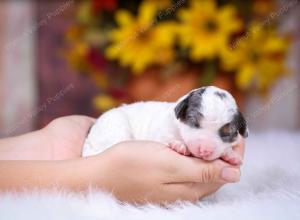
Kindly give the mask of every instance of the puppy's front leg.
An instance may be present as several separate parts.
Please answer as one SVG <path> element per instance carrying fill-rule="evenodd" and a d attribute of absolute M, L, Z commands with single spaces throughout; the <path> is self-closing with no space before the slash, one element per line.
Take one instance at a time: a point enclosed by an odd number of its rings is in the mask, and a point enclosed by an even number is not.
<path fill-rule="evenodd" d="M 221 157 L 223 160 L 233 165 L 241 165 L 242 163 L 242 157 L 231 148 L 230 148 L 226 149 L 226 150 Z"/>
<path fill-rule="evenodd" d="M 186 145 L 181 141 L 177 140 L 174 140 L 168 143 L 167 144 L 168 147 L 180 154 L 187 156 L 191 154 Z"/>

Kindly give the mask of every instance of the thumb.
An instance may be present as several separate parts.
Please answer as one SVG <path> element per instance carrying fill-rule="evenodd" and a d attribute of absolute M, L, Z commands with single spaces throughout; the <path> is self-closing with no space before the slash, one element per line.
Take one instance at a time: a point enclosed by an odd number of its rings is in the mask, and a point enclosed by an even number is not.
<path fill-rule="evenodd" d="M 238 182 L 240 179 L 240 171 L 238 167 L 234 167 L 227 164 L 220 160 L 215 160 L 217 161 L 209 162 L 205 162 L 201 163 L 198 175 L 198 181 L 196 182 L 207 183 L 229 183 Z"/>
<path fill-rule="evenodd" d="M 167 178 L 166 182 L 179 183 L 189 182 L 208 183 L 229 183 L 238 182 L 240 179 L 240 171 L 239 167 L 233 166 L 219 159 L 212 161 L 205 161 L 201 159 L 192 157 L 180 156 L 176 153 L 169 154 L 169 156 L 172 156 L 170 160 L 165 160 L 167 167 L 171 167 L 173 169 L 167 169 L 172 171 L 172 175 Z"/>

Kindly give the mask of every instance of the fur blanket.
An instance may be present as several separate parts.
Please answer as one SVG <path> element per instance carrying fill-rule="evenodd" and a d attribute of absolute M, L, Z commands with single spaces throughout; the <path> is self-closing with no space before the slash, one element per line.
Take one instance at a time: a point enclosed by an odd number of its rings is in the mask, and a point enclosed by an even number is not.
<path fill-rule="evenodd" d="M 295 220 L 300 219 L 300 133 L 274 132 L 261 134 L 251 134 L 247 144 L 246 155 L 242 171 L 242 178 L 240 182 L 236 184 L 229 184 L 224 187 L 215 194 L 203 200 L 197 204 L 178 204 L 168 209 L 163 208 L 151 205 L 147 205 L 143 207 L 136 207 L 129 205 L 122 205 L 117 202 L 109 195 L 104 194 L 100 192 L 90 192 L 88 196 L 78 195 L 62 192 L 29 192 L 22 195 L 17 195 L 12 193 L 0 195 L 0 219 L 6 220 L 13 219 L 70 219 L 74 220 L 81 219 L 103 219 L 107 220 L 120 219 L 165 219 L 203 219 L 208 220 L 215 219 L 230 220 L 234 219 L 245 220 L 265 220 L 269 219 L 276 220 Z"/>

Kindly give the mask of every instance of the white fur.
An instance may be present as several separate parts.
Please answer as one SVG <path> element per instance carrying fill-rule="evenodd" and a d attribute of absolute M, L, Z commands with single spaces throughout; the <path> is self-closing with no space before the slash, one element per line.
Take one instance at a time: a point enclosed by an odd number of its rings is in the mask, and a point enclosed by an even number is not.
<path fill-rule="evenodd" d="M 135 104 L 126 105 L 113 109 L 101 115 L 91 130 L 86 140 L 83 150 L 83 156 L 90 156 L 101 152 L 113 145 L 122 141 L 129 140 L 148 140 L 166 142 L 179 138 L 174 111 L 175 103 L 157 102 L 140 102 Z"/>
<path fill-rule="evenodd" d="M 185 98 L 188 94 L 179 99 L 178 102 L 169 103 L 165 102 L 141 102 L 122 106 L 109 111 L 100 116 L 96 123 L 92 128 L 85 142 L 83 150 L 83 156 L 88 156 L 100 153 L 111 146 L 122 141 L 129 140 L 147 140 L 156 141 L 164 143 L 168 143 L 176 140 L 184 143 L 194 155 L 196 155 L 200 145 L 210 148 L 214 148 L 214 154 L 207 159 L 212 160 L 219 157 L 225 152 L 225 149 L 235 145 L 239 140 L 232 143 L 225 143 L 219 138 L 218 130 L 221 126 L 231 121 L 233 114 L 237 112 L 237 106 L 235 101 L 231 94 L 226 91 L 209 85 L 206 89 L 201 98 L 201 112 L 204 117 L 201 120 L 201 129 L 197 129 L 183 123 L 176 119 L 174 110 L 176 105 Z M 221 99 L 213 93 L 220 92 L 227 94 L 226 99 Z"/>
<path fill-rule="evenodd" d="M 87 220 L 97 219 L 104 220 L 113 220 L 117 219 L 124 220 L 151 220 L 155 219 L 170 220 L 180 220 L 186 219 L 197 220 L 201 219 L 210 220 L 300 220 L 300 149 L 299 145 L 300 141 L 300 133 L 274 132 L 262 134 L 252 134 L 249 138 L 248 144 L 246 150 L 246 155 L 244 163 L 242 167 L 242 178 L 240 182 L 236 184 L 229 184 L 224 187 L 215 194 L 195 205 L 189 204 L 181 204 L 174 205 L 173 209 L 165 209 L 160 207 L 149 205 L 139 208 L 129 205 L 121 205 L 114 200 L 111 196 L 98 192 L 92 192 L 87 196 L 73 194 L 62 192 L 27 192 L 20 196 L 13 193 L 9 193 L 0 195 L 0 219 L 7 220 L 11 219 L 16 220 L 30 219 L 31 220 L 69 219 L 76 220 L 82 219 Z"/>

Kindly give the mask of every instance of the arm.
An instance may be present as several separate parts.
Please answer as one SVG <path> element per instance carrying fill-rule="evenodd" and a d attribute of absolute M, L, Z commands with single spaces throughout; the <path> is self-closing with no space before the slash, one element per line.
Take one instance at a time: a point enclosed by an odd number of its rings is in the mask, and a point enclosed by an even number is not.
<path fill-rule="evenodd" d="M 89 184 L 90 168 L 90 164 L 89 160 L 79 159 L 73 159 L 75 160 L 55 161 L 0 161 L 0 192 L 16 190 L 21 191 L 24 189 L 48 189 L 57 187 L 67 189 L 73 191 L 77 191 L 82 190 L 87 188 Z"/>

